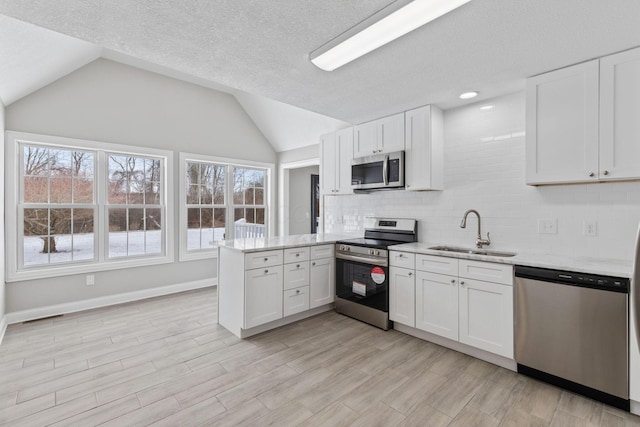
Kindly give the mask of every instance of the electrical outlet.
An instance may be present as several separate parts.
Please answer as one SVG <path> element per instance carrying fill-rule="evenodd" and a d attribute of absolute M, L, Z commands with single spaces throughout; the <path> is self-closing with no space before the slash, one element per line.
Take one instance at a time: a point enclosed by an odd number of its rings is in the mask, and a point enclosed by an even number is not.
<path fill-rule="evenodd" d="M 583 224 L 583 234 L 586 236 L 597 236 L 597 222 L 595 221 L 584 221 Z"/>
<path fill-rule="evenodd" d="M 91 274 L 86 276 L 86 285 L 89 286 L 93 286 L 95 283 L 95 275 Z"/>
<path fill-rule="evenodd" d="M 538 234 L 557 234 L 557 219 L 538 219 Z"/>

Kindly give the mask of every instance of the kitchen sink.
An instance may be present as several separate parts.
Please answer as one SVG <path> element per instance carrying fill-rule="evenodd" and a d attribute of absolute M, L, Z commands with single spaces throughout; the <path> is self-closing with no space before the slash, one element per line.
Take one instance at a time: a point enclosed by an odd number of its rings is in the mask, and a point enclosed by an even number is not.
<path fill-rule="evenodd" d="M 481 255 L 485 256 L 504 257 L 512 257 L 516 255 L 516 253 L 495 251 L 489 250 L 468 248 L 464 248 L 448 246 L 434 246 L 427 249 L 448 252 L 461 253 L 468 254 Z"/>

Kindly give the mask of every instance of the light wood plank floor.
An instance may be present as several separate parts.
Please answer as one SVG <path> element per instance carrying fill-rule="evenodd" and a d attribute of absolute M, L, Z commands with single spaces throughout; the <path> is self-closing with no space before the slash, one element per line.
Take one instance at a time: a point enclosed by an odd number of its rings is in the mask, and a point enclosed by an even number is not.
<path fill-rule="evenodd" d="M 342 426 L 621 426 L 640 425 L 640 418 L 419 339 L 393 331 L 385 332 L 332 312 L 241 341 L 216 324 L 216 289 L 205 289 L 73 314 L 9 327 L 0 349 L 0 425 L 16 426 L 75 425 L 145 426 L 211 425 Z"/>

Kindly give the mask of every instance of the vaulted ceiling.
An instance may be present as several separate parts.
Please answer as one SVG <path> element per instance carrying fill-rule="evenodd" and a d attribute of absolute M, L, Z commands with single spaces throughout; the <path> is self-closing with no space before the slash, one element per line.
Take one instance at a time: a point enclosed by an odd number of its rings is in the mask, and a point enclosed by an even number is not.
<path fill-rule="evenodd" d="M 91 57 L 95 46 L 171 70 L 242 94 L 237 98 L 266 123 L 263 127 L 281 129 L 275 120 L 283 116 L 264 108 L 265 103 L 298 116 L 308 113 L 317 120 L 332 118 L 351 123 L 358 123 L 425 104 L 435 104 L 445 109 L 461 105 L 458 94 L 467 90 L 479 90 L 481 100 L 522 89 L 525 77 L 640 45 L 640 3 L 636 0 L 474 0 L 449 14 L 333 72 L 322 71 L 308 62 L 308 53 L 388 4 L 391 0 L 268 0 L 219 0 L 213 1 L 147 0 L 108 2 L 97 0 L 68 0 L 46 1 L 0 0 L 0 13 L 72 37 L 74 43 L 88 42 L 87 49 L 72 48 L 77 62 Z M 10 40 L 28 52 L 31 44 L 44 42 L 15 37 Z M 0 34 L 5 37 L 7 21 L 0 18 Z M 293 148 L 298 137 L 276 149 Z M 12 48 L 0 45 L 0 54 Z M 0 62 L 0 77 L 6 72 Z"/>

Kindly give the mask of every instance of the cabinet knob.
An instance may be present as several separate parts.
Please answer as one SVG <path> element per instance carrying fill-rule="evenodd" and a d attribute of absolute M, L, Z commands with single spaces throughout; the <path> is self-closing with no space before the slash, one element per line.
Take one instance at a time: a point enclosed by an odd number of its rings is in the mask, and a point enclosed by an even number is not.
<path fill-rule="evenodd" d="M 297 291 L 296 289 L 296 294 L 299 294 L 300 292 L 299 288 Z"/>
<path fill-rule="evenodd" d="M 299 257 L 301 255 L 298 253 L 296 253 L 296 257 Z"/>
<path fill-rule="evenodd" d="M 315 266 L 317 264 L 314 262 L 313 261 L 312 266 Z"/>
<path fill-rule="evenodd" d="M 268 258 L 264 258 L 264 262 L 267 262 L 268 260 Z"/>
<path fill-rule="evenodd" d="M 410 272 L 409 271 L 408 276 L 412 276 L 413 274 L 414 273 Z"/>
<path fill-rule="evenodd" d="M 592 171 L 589 175 L 589 177 L 595 177 L 595 173 L 593 172 Z"/>
<path fill-rule="evenodd" d="M 264 272 L 266 274 L 270 271 L 267 269 L 265 269 Z"/>
<path fill-rule="evenodd" d="M 461 281 L 460 284 L 463 285 L 466 283 L 463 281 Z"/>
<path fill-rule="evenodd" d="M 300 265 L 298 264 L 297 263 L 296 268 L 300 268 Z"/>
<path fill-rule="evenodd" d="M 403 254 L 399 254 L 398 257 L 401 258 L 403 257 Z"/>
<path fill-rule="evenodd" d="M 607 176 L 608 174 L 609 176 L 609 171 L 605 170 L 604 172 L 603 170 L 603 175 Z"/>
<path fill-rule="evenodd" d="M 454 280 L 453 278 L 451 281 L 452 284 L 455 284 L 456 282 L 455 278 Z"/>

